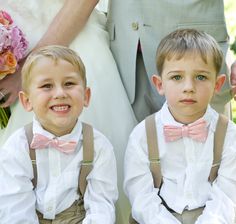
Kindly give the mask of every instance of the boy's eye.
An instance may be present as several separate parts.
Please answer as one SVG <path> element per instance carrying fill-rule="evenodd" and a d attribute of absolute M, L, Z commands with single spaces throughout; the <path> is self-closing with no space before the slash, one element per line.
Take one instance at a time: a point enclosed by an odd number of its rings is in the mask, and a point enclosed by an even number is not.
<path fill-rule="evenodd" d="M 39 88 L 42 88 L 49 89 L 53 87 L 53 85 L 49 83 L 45 84 L 44 84 Z"/>
<path fill-rule="evenodd" d="M 181 78 L 181 75 L 175 75 L 170 78 L 177 81 L 180 80 L 181 80 L 182 76 Z"/>
<path fill-rule="evenodd" d="M 201 81 L 206 80 L 206 76 L 204 75 L 199 74 L 199 75 L 196 76 L 196 79 Z"/>
<path fill-rule="evenodd" d="M 71 86 L 76 84 L 73 82 L 69 81 L 65 83 L 65 86 Z"/>

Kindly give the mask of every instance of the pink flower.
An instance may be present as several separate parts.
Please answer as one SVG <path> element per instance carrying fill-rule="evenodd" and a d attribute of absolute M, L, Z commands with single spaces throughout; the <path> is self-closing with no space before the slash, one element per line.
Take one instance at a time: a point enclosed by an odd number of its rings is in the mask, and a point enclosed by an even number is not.
<path fill-rule="evenodd" d="M 0 80 L 4 78 L 7 75 L 15 73 L 15 72 L 18 67 L 18 61 L 25 57 L 26 52 L 28 45 L 28 41 L 26 40 L 24 35 L 17 25 L 15 25 L 11 17 L 7 12 L 3 11 L 0 10 Z M 0 128 L 3 128 L 7 126 L 8 120 L 10 116 L 10 109 L 8 108 L 0 108 Z"/>
<path fill-rule="evenodd" d="M 0 24 L 3 24 L 4 26 L 8 26 L 12 24 L 13 22 L 12 18 L 10 16 L 7 12 L 0 10 Z"/>
<path fill-rule="evenodd" d="M 0 25 L 0 52 L 1 52 L 10 47 L 11 45 L 11 31 L 6 28 L 6 27 L 1 24 Z"/>
<path fill-rule="evenodd" d="M 6 12 L 1 10 L 0 12 L 0 16 L 3 15 L 1 16 L 7 20 L 9 25 L 13 23 L 13 21 L 10 15 Z"/>
<path fill-rule="evenodd" d="M 12 42 L 11 47 L 14 54 L 17 60 L 19 60 L 24 57 L 24 55 L 28 46 L 28 43 L 24 37 L 22 31 L 17 28 L 19 27 L 14 27 L 12 30 Z"/>
<path fill-rule="evenodd" d="M 13 55 L 17 62 L 15 66 L 15 70 L 17 67 L 17 63 L 25 56 L 28 45 L 28 41 L 26 40 L 24 35 L 17 25 L 15 25 L 11 17 L 8 13 L 4 11 L 0 11 L 0 63 L 2 67 L 4 62 L 5 61 L 1 58 L 6 54 L 3 54 L 9 51 Z M 1 66 L 0 68 L 0 74 L 1 72 Z"/>

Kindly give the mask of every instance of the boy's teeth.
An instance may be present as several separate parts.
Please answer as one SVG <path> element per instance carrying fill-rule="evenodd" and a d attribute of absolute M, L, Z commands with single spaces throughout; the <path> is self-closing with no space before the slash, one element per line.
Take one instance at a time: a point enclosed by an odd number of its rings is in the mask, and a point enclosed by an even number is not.
<path fill-rule="evenodd" d="M 53 110 L 58 111 L 63 111 L 68 109 L 68 106 L 53 106 Z"/>

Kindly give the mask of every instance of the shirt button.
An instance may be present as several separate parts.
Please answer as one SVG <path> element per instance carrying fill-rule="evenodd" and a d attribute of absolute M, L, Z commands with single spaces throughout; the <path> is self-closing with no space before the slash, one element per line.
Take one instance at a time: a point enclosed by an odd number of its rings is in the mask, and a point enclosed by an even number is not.
<path fill-rule="evenodd" d="M 133 22 L 132 25 L 132 29 L 134 30 L 138 30 L 139 28 L 139 24 L 137 22 Z"/>
<path fill-rule="evenodd" d="M 48 212 L 52 211 L 53 207 L 52 209 L 52 206 L 48 207 L 47 210 Z"/>

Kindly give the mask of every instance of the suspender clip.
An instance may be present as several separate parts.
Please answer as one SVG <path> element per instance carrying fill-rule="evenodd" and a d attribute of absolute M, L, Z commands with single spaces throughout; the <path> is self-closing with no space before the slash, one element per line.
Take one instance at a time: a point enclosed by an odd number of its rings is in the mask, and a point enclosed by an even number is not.
<path fill-rule="evenodd" d="M 216 166 L 220 166 L 220 162 L 214 164 L 213 163 L 212 168 L 218 167 Z"/>
<path fill-rule="evenodd" d="M 152 163 L 160 164 L 160 159 L 156 158 L 158 159 L 151 159 L 149 160 L 151 164 Z"/>
<path fill-rule="evenodd" d="M 93 161 L 92 160 L 90 161 L 82 161 L 81 165 L 88 166 L 93 165 Z"/>

